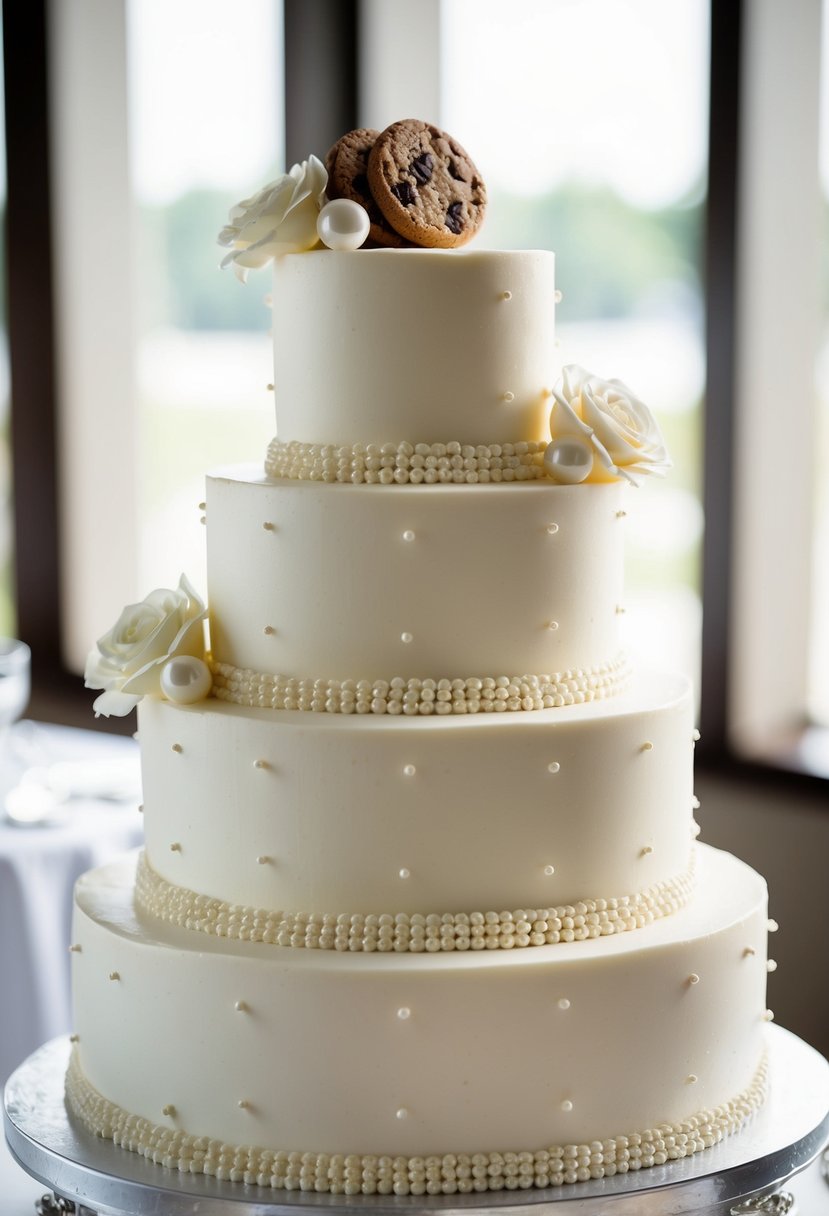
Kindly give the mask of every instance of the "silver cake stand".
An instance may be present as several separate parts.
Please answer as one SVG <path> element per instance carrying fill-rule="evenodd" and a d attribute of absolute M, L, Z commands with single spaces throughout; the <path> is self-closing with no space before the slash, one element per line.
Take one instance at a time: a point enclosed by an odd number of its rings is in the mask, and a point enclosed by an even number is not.
<path fill-rule="evenodd" d="M 82 1216 L 298 1216 L 302 1213 L 331 1216 L 336 1212 L 364 1216 L 500 1213 L 521 1216 L 675 1216 L 687 1213 L 732 1216 L 754 1213 L 782 1216 L 793 1208 L 793 1198 L 783 1189 L 788 1179 L 814 1161 L 829 1139 L 829 1063 L 804 1042 L 778 1027 L 770 1027 L 770 1101 L 744 1130 L 703 1153 L 665 1166 L 557 1188 L 445 1196 L 332 1196 L 300 1191 L 286 1192 L 184 1174 L 152 1164 L 140 1156 L 93 1136 L 68 1118 L 63 1096 L 64 1074 L 70 1052 L 67 1038 L 56 1040 L 39 1049 L 9 1078 L 4 1095 L 4 1129 L 11 1152 L 21 1167 L 55 1193 L 40 1201 L 41 1213 L 75 1212 Z"/>

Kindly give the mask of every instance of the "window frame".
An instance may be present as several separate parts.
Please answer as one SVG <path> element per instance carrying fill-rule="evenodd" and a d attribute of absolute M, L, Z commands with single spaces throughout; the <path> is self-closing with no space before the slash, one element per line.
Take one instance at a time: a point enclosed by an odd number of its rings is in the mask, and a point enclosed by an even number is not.
<path fill-rule="evenodd" d="M 65 666 L 61 644 L 67 622 L 62 593 L 66 540 L 62 534 L 60 438 L 54 248 L 50 239 L 53 198 L 50 150 L 50 0 L 31 0 L 26 4 L 3 4 L 8 194 L 6 225 L 8 278 L 16 591 L 20 634 L 34 653 L 31 717 L 95 726 L 83 682 Z M 729 716 L 734 683 L 733 617 L 736 508 L 734 482 L 737 437 L 735 399 L 738 393 L 740 172 L 744 139 L 746 4 L 741 0 L 725 5 L 711 0 L 709 175 L 705 248 L 707 377 L 704 455 L 704 506 L 707 519 L 718 525 L 706 527 L 703 550 L 703 674 L 699 760 L 706 767 L 826 786 L 826 781 L 794 763 L 795 757 L 768 754 L 762 763 L 739 756 L 730 735 Z M 380 109 L 379 93 L 369 90 L 379 14 L 388 22 L 398 0 L 284 0 L 286 150 L 289 164 L 359 123 L 367 104 Z M 127 733 L 134 728 L 131 719 L 98 720 L 99 728 Z M 429 0 L 431 38 L 439 38 L 439 0 Z M 436 76 L 426 89 L 437 98 Z"/>

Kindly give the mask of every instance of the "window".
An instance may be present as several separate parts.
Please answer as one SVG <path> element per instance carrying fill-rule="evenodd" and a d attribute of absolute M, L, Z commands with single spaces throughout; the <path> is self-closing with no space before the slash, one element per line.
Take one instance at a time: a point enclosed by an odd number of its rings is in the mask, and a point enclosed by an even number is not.
<path fill-rule="evenodd" d="M 14 636 L 16 625 L 13 578 L 13 518 L 12 467 L 10 433 L 10 388 L 7 325 L 5 237 L 0 240 L 0 280 L 2 284 L 0 300 L 0 636 Z M 6 210 L 6 187 L 5 118 L 2 95 L 0 90 L 0 206 L 4 214 Z"/>
<path fill-rule="evenodd" d="M 801 0 L 783 10 L 770 0 L 744 5 L 744 72 L 741 113 L 737 261 L 737 317 L 733 449 L 734 524 L 729 631 L 730 650 L 729 742 L 743 755 L 771 764 L 782 762 L 829 774 L 829 754 L 813 729 L 826 709 L 820 690 L 826 679 L 826 518 L 827 500 L 825 407 L 818 403 L 826 388 L 821 378 L 819 287 L 822 216 L 819 171 L 821 4 Z"/>
<path fill-rule="evenodd" d="M 203 591 L 203 531 L 199 523 L 206 468 L 263 455 L 274 426 L 265 288 L 243 287 L 217 269 L 222 255 L 215 239 L 231 203 L 275 174 L 282 158 L 281 5 L 270 0 L 130 0 L 103 6 L 81 2 L 51 5 L 52 121 L 64 572 L 64 648 L 69 666 L 80 670 L 91 639 L 116 618 L 125 599 L 141 597 L 151 586 L 176 584 L 183 569 Z"/>
<path fill-rule="evenodd" d="M 820 157 L 820 265 L 821 269 L 819 334 L 816 373 L 817 390 L 816 439 L 815 447 L 818 476 L 816 480 L 814 539 L 812 550 L 812 578 L 813 586 L 810 645 L 812 660 L 809 665 L 809 709 L 814 721 L 829 730 L 829 571 L 829 431 L 829 3 L 824 0 L 822 7 L 822 36 L 821 40 L 819 153 Z"/>
<path fill-rule="evenodd" d="M 698 675 L 700 638 L 700 549 L 702 533 L 700 446 L 701 404 L 705 375 L 700 267 L 707 164 L 708 8 L 704 0 L 630 0 L 581 0 L 577 3 L 524 0 L 505 6 L 497 0 L 444 0 L 425 25 L 440 42 L 440 74 L 424 109 L 470 149 L 487 182 L 491 206 L 478 245 L 547 248 L 557 251 L 557 280 L 564 297 L 556 312 L 557 350 L 550 349 L 554 366 L 577 361 L 600 375 L 620 377 L 655 409 L 676 466 L 665 483 L 645 485 L 628 495 L 627 630 L 631 646 L 648 651 L 651 660 Z M 380 3 L 368 6 L 363 124 L 381 127 L 399 115 L 391 107 L 404 105 L 398 80 L 388 81 L 384 98 L 383 45 L 404 35 L 399 6 Z M 431 62 L 424 46 L 416 62 Z"/>
<path fill-rule="evenodd" d="M 266 294 L 267 276 L 257 276 L 244 288 L 229 271 L 218 272 L 222 252 L 215 239 L 231 205 L 275 176 L 284 162 L 281 87 L 281 6 L 269 0 L 176 0 L 130 0 L 128 7 L 129 128 L 131 191 L 136 209 L 137 279 L 136 406 L 138 458 L 136 575 L 139 587 L 174 586 L 182 569 L 204 591 L 204 535 L 200 522 L 205 470 L 217 465 L 262 459 L 275 427 L 273 398 L 266 388 L 273 377 Z"/>
<path fill-rule="evenodd" d="M 814 760 L 829 723 L 828 371 L 819 291 L 829 169 L 818 161 L 820 100 L 828 111 L 826 27 L 818 0 L 759 0 L 727 6 L 699 1 L 521 0 L 505 11 L 492 0 L 420 0 L 416 25 L 404 0 L 284 0 L 285 80 L 279 54 L 284 5 L 264 0 L 163 3 L 159 0 L 50 0 L 54 285 L 30 242 L 25 261 L 8 250 L 16 313 L 26 313 L 29 348 L 10 331 L 14 390 L 34 383 L 39 401 L 28 430 L 25 464 L 38 478 L 17 486 L 17 529 L 49 574 L 45 584 L 18 581 L 18 596 L 46 648 L 58 633 L 50 606 L 62 602 L 66 653 L 77 668 L 90 638 L 149 583 L 174 581 L 182 565 L 195 575 L 201 474 L 213 462 L 257 457 L 273 425 L 269 356 L 257 285 L 239 289 L 214 271 L 216 217 L 246 186 L 258 186 L 280 165 L 283 111 L 288 162 L 325 146 L 346 121 L 381 127 L 403 114 L 430 114 L 469 145 L 490 183 L 493 199 L 486 239 L 494 244 L 537 243 L 557 250 L 563 300 L 558 312 L 559 357 L 626 380 L 657 409 L 677 466 L 670 478 L 632 493 L 629 540 L 629 625 L 640 619 L 656 660 L 696 671 L 704 561 L 703 708 L 715 746 L 769 762 Z M 24 137 L 9 125 L 9 212 L 19 231 L 46 188 L 30 179 L 31 123 Z M 37 362 L 28 355 L 52 298 L 57 318 L 57 393 L 52 393 L 48 342 Z M 5 6 L 6 27 L 17 23 L 19 45 L 45 48 L 33 6 Z M 8 55 L 6 83 L 29 119 L 27 83 Z M 178 101 L 171 84 L 188 80 L 188 60 L 197 77 L 206 63 L 220 65 Z M 216 175 L 203 159 L 214 143 L 219 168 L 236 147 L 247 159 Z M 709 82 L 716 102 L 710 149 L 705 138 Z M 703 248 L 708 279 L 707 317 L 699 282 Z M 174 167 L 159 183 L 146 166 L 162 162 Z M 355 114 L 355 64 L 361 88 Z M 706 76 L 709 38 L 714 72 Z"/>

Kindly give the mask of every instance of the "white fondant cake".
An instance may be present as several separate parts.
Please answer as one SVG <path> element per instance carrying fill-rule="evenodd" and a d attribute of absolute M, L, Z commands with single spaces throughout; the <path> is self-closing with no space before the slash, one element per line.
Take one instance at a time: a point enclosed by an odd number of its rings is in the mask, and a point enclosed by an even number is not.
<path fill-rule="evenodd" d="M 279 258 L 273 286 L 278 432 L 266 471 L 226 469 L 207 479 L 209 653 L 199 652 L 192 633 L 203 607 L 186 583 L 131 609 L 90 660 L 88 681 L 128 708 L 139 696 L 147 847 L 138 860 L 91 873 L 78 884 L 73 949 L 76 1043 L 66 1087 L 71 1110 L 90 1128 L 162 1164 L 263 1185 L 345 1193 L 447 1193 L 563 1184 L 663 1163 L 703 1149 L 741 1125 L 763 1099 L 767 911 L 764 881 L 737 860 L 695 843 L 692 698 L 685 678 L 630 671 L 619 644 L 625 471 L 666 457 L 644 432 L 650 416 L 623 386 L 569 371 L 553 397 L 553 258 L 550 253 L 306 252 Z M 558 409 L 548 449 L 544 434 L 552 400 Z"/>

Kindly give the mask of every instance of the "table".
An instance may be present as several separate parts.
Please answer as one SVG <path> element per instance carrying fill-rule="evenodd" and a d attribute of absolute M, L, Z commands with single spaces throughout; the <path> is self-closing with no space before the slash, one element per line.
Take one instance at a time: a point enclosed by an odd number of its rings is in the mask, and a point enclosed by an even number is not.
<path fill-rule="evenodd" d="M 143 822 L 137 808 L 140 795 L 138 748 L 134 740 L 95 732 L 21 721 L 12 730 L 11 757 L 6 757 L 0 782 L 3 795 L 27 772 L 33 788 L 49 783 L 66 798 L 58 803 L 50 821 L 40 826 L 18 826 L 8 821 L 0 810 L 0 1086 L 19 1063 L 46 1040 L 67 1032 L 70 1028 L 69 948 L 74 881 L 82 872 L 140 844 Z"/>

